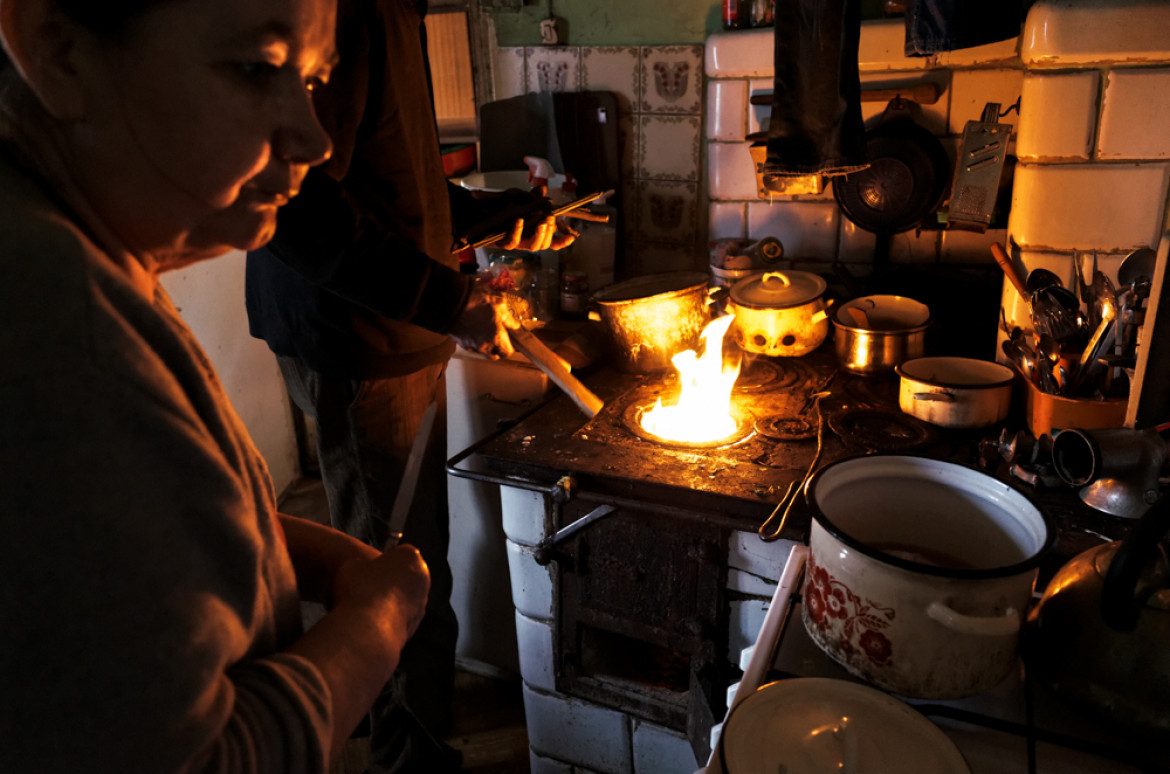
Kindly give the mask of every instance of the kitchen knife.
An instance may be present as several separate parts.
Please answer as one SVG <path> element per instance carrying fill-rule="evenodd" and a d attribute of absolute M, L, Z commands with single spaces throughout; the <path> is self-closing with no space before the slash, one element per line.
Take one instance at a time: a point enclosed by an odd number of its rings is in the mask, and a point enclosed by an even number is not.
<path fill-rule="evenodd" d="M 412 443 L 398 491 L 396 495 L 388 521 L 389 532 L 383 550 L 387 551 L 395 547 L 402 539 L 403 529 L 412 504 L 422 462 L 428 443 L 437 411 L 437 403 L 432 401 L 426 410 Z"/>

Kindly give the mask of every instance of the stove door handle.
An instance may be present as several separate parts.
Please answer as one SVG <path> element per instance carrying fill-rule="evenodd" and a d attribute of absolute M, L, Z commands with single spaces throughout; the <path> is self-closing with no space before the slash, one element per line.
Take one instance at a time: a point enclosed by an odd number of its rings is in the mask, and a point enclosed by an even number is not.
<path fill-rule="evenodd" d="M 574 522 L 558 530 L 552 535 L 540 542 L 536 549 L 535 558 L 538 564 L 544 565 L 550 562 L 552 549 L 558 544 L 597 521 L 616 512 L 617 508 L 611 505 L 601 505 Z"/>

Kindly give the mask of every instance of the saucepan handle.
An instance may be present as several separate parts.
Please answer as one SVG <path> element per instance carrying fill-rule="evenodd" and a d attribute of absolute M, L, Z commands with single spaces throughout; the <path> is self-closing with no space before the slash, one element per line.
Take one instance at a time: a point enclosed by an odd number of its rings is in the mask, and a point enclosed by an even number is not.
<path fill-rule="evenodd" d="M 956 400 L 953 394 L 945 392 L 927 392 L 923 393 L 912 393 L 913 400 L 920 401 L 929 401 L 953 403 Z"/>
<path fill-rule="evenodd" d="M 959 613 L 942 601 L 935 601 L 928 606 L 926 612 L 929 617 L 951 630 L 965 634 L 984 636 L 1003 636 L 1018 633 L 1021 624 L 1019 612 L 1010 607 L 1001 616 L 973 616 Z"/>

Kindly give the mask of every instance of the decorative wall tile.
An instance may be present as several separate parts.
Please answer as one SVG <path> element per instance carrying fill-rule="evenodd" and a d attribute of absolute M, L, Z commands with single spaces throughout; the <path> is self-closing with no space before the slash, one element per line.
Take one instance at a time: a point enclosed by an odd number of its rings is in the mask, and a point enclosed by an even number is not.
<path fill-rule="evenodd" d="M 678 271 L 708 271 L 709 265 L 705 250 L 701 256 L 695 243 L 662 243 L 642 242 L 635 246 L 640 274 L 651 274 Z"/>
<path fill-rule="evenodd" d="M 981 121 L 985 104 L 991 102 L 998 103 L 1001 114 L 1020 99 L 1023 77 L 1022 70 L 1001 69 L 997 70 L 983 70 L 955 71 L 952 75 L 948 134 L 962 135 L 968 121 Z M 997 122 L 1016 126 L 1019 120 L 1019 112 L 1014 110 L 1006 115 L 1000 116 Z"/>
<path fill-rule="evenodd" d="M 636 161 L 636 177 L 658 179 L 697 181 L 699 172 L 701 121 L 698 116 L 675 116 L 642 114 L 638 123 L 638 147 Z"/>
<path fill-rule="evenodd" d="M 1070 73 L 1026 73 L 1022 82 L 1020 118 L 1017 127 L 1016 151 L 1020 160 L 1088 160 L 1098 113 L 1097 99 L 1100 76 L 1096 70 Z M 1052 120 L 1052 116 L 1060 116 L 1059 120 Z"/>
<path fill-rule="evenodd" d="M 711 240 L 726 238 L 736 239 L 745 237 L 746 231 L 746 205 L 742 202 L 712 202 L 709 206 L 709 235 Z"/>
<path fill-rule="evenodd" d="M 1170 166 L 1166 163 L 1044 165 L 1020 163 L 1015 169 L 1009 230 L 1020 245 L 1029 249 L 1085 250 L 1096 249 L 1104 251 L 1131 249 L 1156 243 L 1162 230 Z"/>
<path fill-rule="evenodd" d="M 637 46 L 615 46 L 613 47 L 581 47 L 581 89 L 588 91 L 610 91 L 616 93 L 620 112 L 630 113 L 640 101 L 639 86 L 640 54 Z"/>
<path fill-rule="evenodd" d="M 575 47 L 526 47 L 526 92 L 572 92 L 580 90 L 580 49 Z"/>
<path fill-rule="evenodd" d="M 774 66 L 774 35 L 772 29 L 761 28 L 750 30 L 716 33 L 707 37 L 704 56 L 704 65 L 707 76 L 711 78 L 772 77 Z"/>
<path fill-rule="evenodd" d="M 501 100 L 521 95 L 527 92 L 526 83 L 525 58 L 525 49 L 520 47 L 497 48 L 494 65 L 494 99 Z"/>
<path fill-rule="evenodd" d="M 1170 69 L 1151 69 L 1147 70 L 1113 70 L 1105 74 L 1103 107 L 1097 141 L 1097 156 L 1101 159 L 1170 159 Z"/>
<path fill-rule="evenodd" d="M 700 114 L 702 107 L 702 46 L 656 46 L 641 48 L 642 65 L 640 73 L 641 112 L 677 114 Z"/>
<path fill-rule="evenodd" d="M 687 243 L 694 241 L 697 235 L 698 207 L 698 187 L 696 183 L 665 181 L 641 180 L 638 184 L 638 224 L 637 233 L 642 240 L 651 241 Z"/>
<path fill-rule="evenodd" d="M 785 259 L 832 261 L 837 249 L 836 238 L 838 226 L 839 209 L 835 203 L 774 202 L 753 202 L 748 204 L 748 238 L 755 240 L 768 236 L 777 237 L 783 245 Z"/>
<path fill-rule="evenodd" d="M 709 195 L 712 200 L 756 200 L 758 191 L 753 164 L 749 150 L 750 144 L 746 143 L 712 143 L 707 146 L 707 181 Z"/>
<path fill-rule="evenodd" d="M 745 117 L 748 113 L 748 86 L 745 80 L 713 80 L 708 83 L 706 122 L 706 137 L 707 141 L 742 142 L 745 138 Z"/>
<path fill-rule="evenodd" d="M 621 114 L 618 119 L 621 173 L 623 180 L 629 181 L 634 179 L 637 175 L 637 160 L 639 125 L 637 114 Z"/>
<path fill-rule="evenodd" d="M 537 753 L 610 774 L 631 774 L 632 746 L 628 719 L 619 712 L 583 702 L 578 699 L 535 691 L 524 685 L 523 694 L 529 740 L 532 749 Z"/>
<path fill-rule="evenodd" d="M 634 719 L 632 728 L 634 772 L 652 774 L 656 772 L 677 772 L 684 774 L 691 772 L 699 765 L 686 735 L 642 720 Z"/>
<path fill-rule="evenodd" d="M 1029 9 L 1021 39 L 1020 57 L 1028 67 L 1067 68 L 1074 65 L 1127 63 L 1150 64 L 1170 62 L 1170 37 L 1165 33 L 1170 26 L 1170 4 L 1159 2 L 1076 3 L 1065 0 L 1038 0 Z"/>

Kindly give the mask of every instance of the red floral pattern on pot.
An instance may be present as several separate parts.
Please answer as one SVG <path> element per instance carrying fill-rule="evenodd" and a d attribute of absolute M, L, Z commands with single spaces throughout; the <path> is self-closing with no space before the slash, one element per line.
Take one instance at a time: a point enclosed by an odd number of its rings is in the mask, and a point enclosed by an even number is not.
<path fill-rule="evenodd" d="M 827 638 L 832 639 L 837 629 L 835 646 L 842 655 L 850 657 L 860 653 L 873 664 L 883 666 L 891 663 L 893 656 L 892 644 L 883 631 L 895 617 L 895 610 L 875 604 L 872 600 L 863 600 L 823 568 L 810 559 L 804 586 L 803 601 L 809 619 Z"/>

